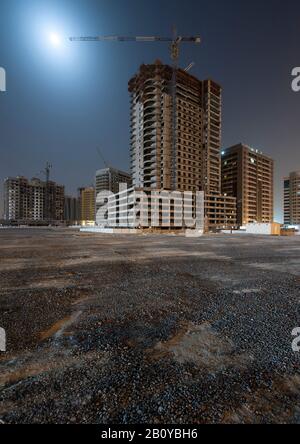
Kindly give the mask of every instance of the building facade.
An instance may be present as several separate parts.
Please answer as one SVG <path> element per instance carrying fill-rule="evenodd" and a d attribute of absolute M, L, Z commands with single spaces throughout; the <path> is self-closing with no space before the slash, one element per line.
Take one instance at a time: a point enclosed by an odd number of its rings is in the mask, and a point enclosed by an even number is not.
<path fill-rule="evenodd" d="M 284 179 L 284 223 L 287 225 L 300 225 L 300 171 L 290 173 L 289 178 Z"/>
<path fill-rule="evenodd" d="M 257 150 L 242 144 L 238 144 L 222 151 L 222 192 L 227 196 L 235 197 L 237 200 L 237 219 L 238 225 L 243 225 L 251 223 L 269 223 L 273 222 L 273 213 L 274 209 L 273 202 L 274 196 L 273 191 L 274 161 L 269 157 Z"/>
<path fill-rule="evenodd" d="M 284 203 L 284 224 L 286 225 L 290 225 L 291 223 L 290 204 L 290 179 L 291 178 L 288 177 L 284 178 L 284 197 L 283 195 Z"/>
<path fill-rule="evenodd" d="M 82 225 L 91 224 L 95 222 L 95 188 L 93 187 L 84 187 L 86 188 L 81 188 L 77 191 L 79 191 L 79 199 L 80 217 L 80 221 Z"/>
<path fill-rule="evenodd" d="M 80 219 L 80 214 L 79 199 L 75 197 L 67 196 L 65 198 L 64 215 L 64 219 L 67 224 L 76 224 Z"/>
<path fill-rule="evenodd" d="M 130 187 L 132 183 L 131 175 L 128 173 L 114 168 L 108 167 L 110 168 L 101 169 L 96 172 L 95 182 L 96 186 L 96 194 L 102 191 L 110 191 L 114 193 L 119 193 L 119 183 L 126 183 Z"/>
<path fill-rule="evenodd" d="M 24 177 L 19 176 L 14 178 L 7 178 L 4 183 L 4 217 L 6 221 L 19 223 L 44 222 L 50 223 L 55 222 L 62 222 L 64 219 L 64 187 L 51 181 L 47 182 L 42 181 L 36 178 L 29 180 Z"/>
<path fill-rule="evenodd" d="M 218 226 L 220 221 L 231 220 L 234 225 L 236 221 L 236 212 L 233 198 L 221 195 L 221 87 L 215 82 L 211 80 L 202 81 L 180 69 L 176 73 L 176 93 L 175 114 L 173 110 L 172 77 L 173 68 L 158 61 L 151 65 L 142 65 L 139 71 L 129 82 L 129 90 L 131 98 L 131 171 L 133 186 L 140 189 L 149 189 L 179 191 L 205 191 L 206 207 L 207 212 L 206 217 L 209 226 Z M 218 206 L 218 210 L 212 211 L 211 207 L 215 201 Z M 230 212 L 221 216 L 220 212 L 228 210 Z"/>
<path fill-rule="evenodd" d="M 176 139 L 175 143 L 176 147 L 174 153 L 173 134 L 173 109 L 171 87 L 173 68 L 158 61 L 151 65 L 141 65 L 139 73 L 129 81 L 129 90 L 131 97 L 131 171 L 134 186 L 148 188 L 188 191 L 196 191 L 200 189 L 206 192 L 220 192 L 220 157 L 221 135 L 221 87 L 211 80 L 202 81 L 182 70 L 178 70 L 176 76 L 176 118 L 175 129 Z"/>
<path fill-rule="evenodd" d="M 108 167 L 110 168 L 99 169 L 101 170 L 96 171 L 95 180 L 96 197 L 102 191 L 109 191 L 115 194 L 119 193 L 119 184 L 126 184 L 129 189 L 132 184 L 131 174 L 114 168 Z M 99 208 L 99 206 L 96 202 L 96 212 Z"/>
<path fill-rule="evenodd" d="M 225 196 L 217 192 L 213 193 L 205 194 L 205 207 L 204 211 L 205 217 L 205 226 L 206 230 L 213 229 L 232 228 L 237 226 L 237 211 L 236 198 L 229 196 Z"/>

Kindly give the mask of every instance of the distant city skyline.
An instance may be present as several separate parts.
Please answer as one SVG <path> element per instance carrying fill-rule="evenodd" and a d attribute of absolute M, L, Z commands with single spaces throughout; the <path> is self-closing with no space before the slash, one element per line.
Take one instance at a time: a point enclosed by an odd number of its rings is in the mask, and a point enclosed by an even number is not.
<path fill-rule="evenodd" d="M 65 185 L 67 194 L 76 195 L 77 188 L 92 184 L 96 170 L 104 166 L 95 148 L 100 145 L 109 165 L 129 172 L 129 134 L 130 130 L 128 82 L 142 63 L 153 63 L 158 57 L 165 63 L 169 62 L 168 44 L 98 43 L 73 43 L 66 41 L 70 35 L 115 34 L 136 35 L 169 35 L 174 22 L 182 34 L 201 34 L 204 43 L 195 47 L 183 47 L 180 66 L 184 67 L 195 61 L 192 73 L 199 78 L 213 78 L 223 87 L 223 117 L 222 146 L 226 148 L 240 142 L 257 148 L 275 160 L 275 220 L 283 221 L 283 178 L 292 171 L 300 169 L 299 131 L 300 95 L 291 90 L 291 69 L 299 65 L 298 34 L 300 5 L 291 0 L 284 3 L 278 0 L 244 2 L 233 0 L 216 2 L 212 5 L 205 1 L 174 2 L 153 0 L 153 6 L 149 9 L 146 1 L 122 0 L 101 1 L 91 0 L 79 0 L 75 3 L 69 0 L 27 0 L 26 5 L 14 0 L 2 0 L 0 7 L 0 66 L 5 68 L 7 77 L 7 92 L 0 94 L 0 174 L 1 188 L 5 177 L 20 175 L 34 178 L 48 160 L 53 164 L 52 179 Z M 47 41 L 46 32 L 60 32 L 63 40 L 63 51 Z"/>

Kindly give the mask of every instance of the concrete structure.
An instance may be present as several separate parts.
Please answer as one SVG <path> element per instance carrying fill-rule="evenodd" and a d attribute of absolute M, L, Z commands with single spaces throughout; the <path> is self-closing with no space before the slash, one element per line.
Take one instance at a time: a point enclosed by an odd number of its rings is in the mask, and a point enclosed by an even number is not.
<path fill-rule="evenodd" d="M 96 191 L 97 195 L 100 191 L 106 190 L 110 191 L 114 193 L 119 193 L 119 183 L 126 183 L 130 187 L 132 182 L 130 174 L 126 172 L 114 168 L 108 167 L 110 168 L 101 169 L 96 172 L 95 182 L 96 186 Z"/>
<path fill-rule="evenodd" d="M 201 81 L 182 70 L 177 70 L 176 97 L 176 153 L 172 152 L 172 98 L 170 89 L 172 76 L 172 68 L 158 61 L 152 65 L 142 65 L 138 74 L 129 81 L 129 91 L 131 95 L 131 169 L 134 186 L 144 188 L 167 189 L 185 191 L 196 191 L 201 189 L 206 192 L 220 192 L 220 156 L 221 134 L 221 87 L 211 80 Z"/>
<path fill-rule="evenodd" d="M 6 221 L 18 223 L 45 223 L 62 222 L 64 219 L 64 187 L 51 181 L 47 182 L 42 181 L 34 177 L 31 181 L 22 176 L 14 177 L 7 178 L 4 183 L 4 217 Z"/>
<path fill-rule="evenodd" d="M 139 234 L 140 230 L 128 228 L 104 228 L 93 226 L 95 227 L 84 227 L 80 228 L 81 233 L 82 232 L 91 233 L 96 233 L 107 234 L 111 235 L 112 234 L 121 234 L 125 235 L 132 234 Z"/>
<path fill-rule="evenodd" d="M 287 225 L 293 225 L 300 226 L 300 171 L 290 173 L 289 177 L 284 179 L 284 223 Z"/>
<path fill-rule="evenodd" d="M 139 189 L 169 190 L 176 191 L 204 191 L 206 196 L 206 220 L 209 227 L 223 226 L 226 221 L 231 224 L 236 222 L 235 205 L 235 199 L 221 196 L 221 158 L 220 154 L 221 138 L 221 87 L 211 79 L 202 81 L 180 69 L 176 72 L 176 120 L 175 124 L 176 142 L 176 149 L 173 148 L 173 128 L 172 111 L 173 107 L 171 90 L 172 68 L 158 61 L 154 64 L 141 66 L 139 72 L 129 82 L 129 90 L 131 97 L 131 170 L 133 182 L 133 186 Z M 217 208 L 211 208 L 215 203 Z"/>
<path fill-rule="evenodd" d="M 237 223 L 236 198 L 228 196 L 225 196 L 219 193 L 215 192 L 216 193 L 205 194 L 205 226 L 206 230 L 217 229 L 221 229 L 227 227 L 236 227 Z"/>
<path fill-rule="evenodd" d="M 291 221 L 290 208 L 290 179 L 291 178 L 288 177 L 284 178 L 284 193 L 283 197 L 284 203 L 284 223 L 285 225 L 289 225 Z"/>
<path fill-rule="evenodd" d="M 281 232 L 281 225 L 278 223 L 273 223 L 254 223 L 246 224 L 245 229 L 246 227 L 246 232 L 247 234 L 268 235 L 275 235 L 280 236 Z"/>
<path fill-rule="evenodd" d="M 65 196 L 64 217 L 65 222 L 68 224 L 76 224 L 80 219 L 80 210 L 79 199 L 74 197 L 66 196 Z"/>
<path fill-rule="evenodd" d="M 237 198 L 237 221 L 239 225 L 244 225 L 250 223 L 269 223 L 273 222 L 273 201 L 274 197 L 273 190 L 274 160 L 257 150 L 242 144 L 238 144 L 222 151 L 222 191 L 225 195 Z"/>
<path fill-rule="evenodd" d="M 83 188 L 79 188 L 79 198 L 80 218 L 80 222 L 82 225 L 86 225 L 93 224 L 95 221 L 95 188 L 93 187 L 87 187 Z"/>
<path fill-rule="evenodd" d="M 108 168 L 101 169 L 96 172 L 95 181 L 96 196 L 102 191 L 109 191 L 115 194 L 119 192 L 119 184 L 127 184 L 128 188 L 130 188 L 132 184 L 131 176 L 129 173 L 110 167 Z M 96 202 L 96 210 L 100 209 Z"/>

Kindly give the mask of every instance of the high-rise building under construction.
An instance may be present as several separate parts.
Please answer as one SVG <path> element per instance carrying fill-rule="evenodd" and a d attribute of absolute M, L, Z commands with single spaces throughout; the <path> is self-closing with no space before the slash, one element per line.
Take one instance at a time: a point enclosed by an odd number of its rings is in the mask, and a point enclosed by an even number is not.
<path fill-rule="evenodd" d="M 181 69 L 176 70 L 176 86 L 174 95 L 172 79 L 173 69 L 157 60 L 154 64 L 141 66 L 139 71 L 129 82 L 129 90 L 131 97 L 131 171 L 133 186 L 146 189 L 189 191 L 205 191 L 207 225 L 216 225 L 235 224 L 236 212 L 235 198 L 221 196 L 221 87 L 215 82 L 211 80 L 200 80 Z M 173 97 L 177 99 L 173 105 Z"/>
<path fill-rule="evenodd" d="M 237 201 L 237 221 L 239 225 L 254 223 L 269 223 L 273 222 L 273 202 L 274 196 L 273 192 L 274 174 L 274 161 L 270 157 L 255 149 L 243 144 L 239 144 L 222 150 L 222 192 L 227 195 L 236 197 Z"/>
<path fill-rule="evenodd" d="M 131 166 L 133 182 L 136 186 L 145 187 L 154 187 L 158 189 L 195 190 L 201 189 L 207 192 L 220 192 L 220 157 L 221 135 L 221 89 L 219 85 L 211 80 L 201 81 L 183 70 L 178 70 L 176 77 L 176 122 L 175 127 L 176 147 L 173 153 L 173 130 L 172 79 L 172 68 L 157 61 L 154 65 L 142 65 L 138 74 L 129 81 L 129 90 L 131 94 Z"/>
<path fill-rule="evenodd" d="M 300 225 L 300 171 L 296 171 L 291 173 L 290 173 L 289 177 L 284 179 L 284 220 L 285 224 L 290 225 Z"/>

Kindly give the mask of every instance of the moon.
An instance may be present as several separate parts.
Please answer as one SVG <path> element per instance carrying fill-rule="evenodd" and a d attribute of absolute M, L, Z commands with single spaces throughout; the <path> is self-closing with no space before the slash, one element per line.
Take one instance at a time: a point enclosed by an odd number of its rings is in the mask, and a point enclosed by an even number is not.
<path fill-rule="evenodd" d="M 57 48 L 61 46 L 61 38 L 58 33 L 52 32 L 49 35 L 49 41 L 52 46 Z"/>

